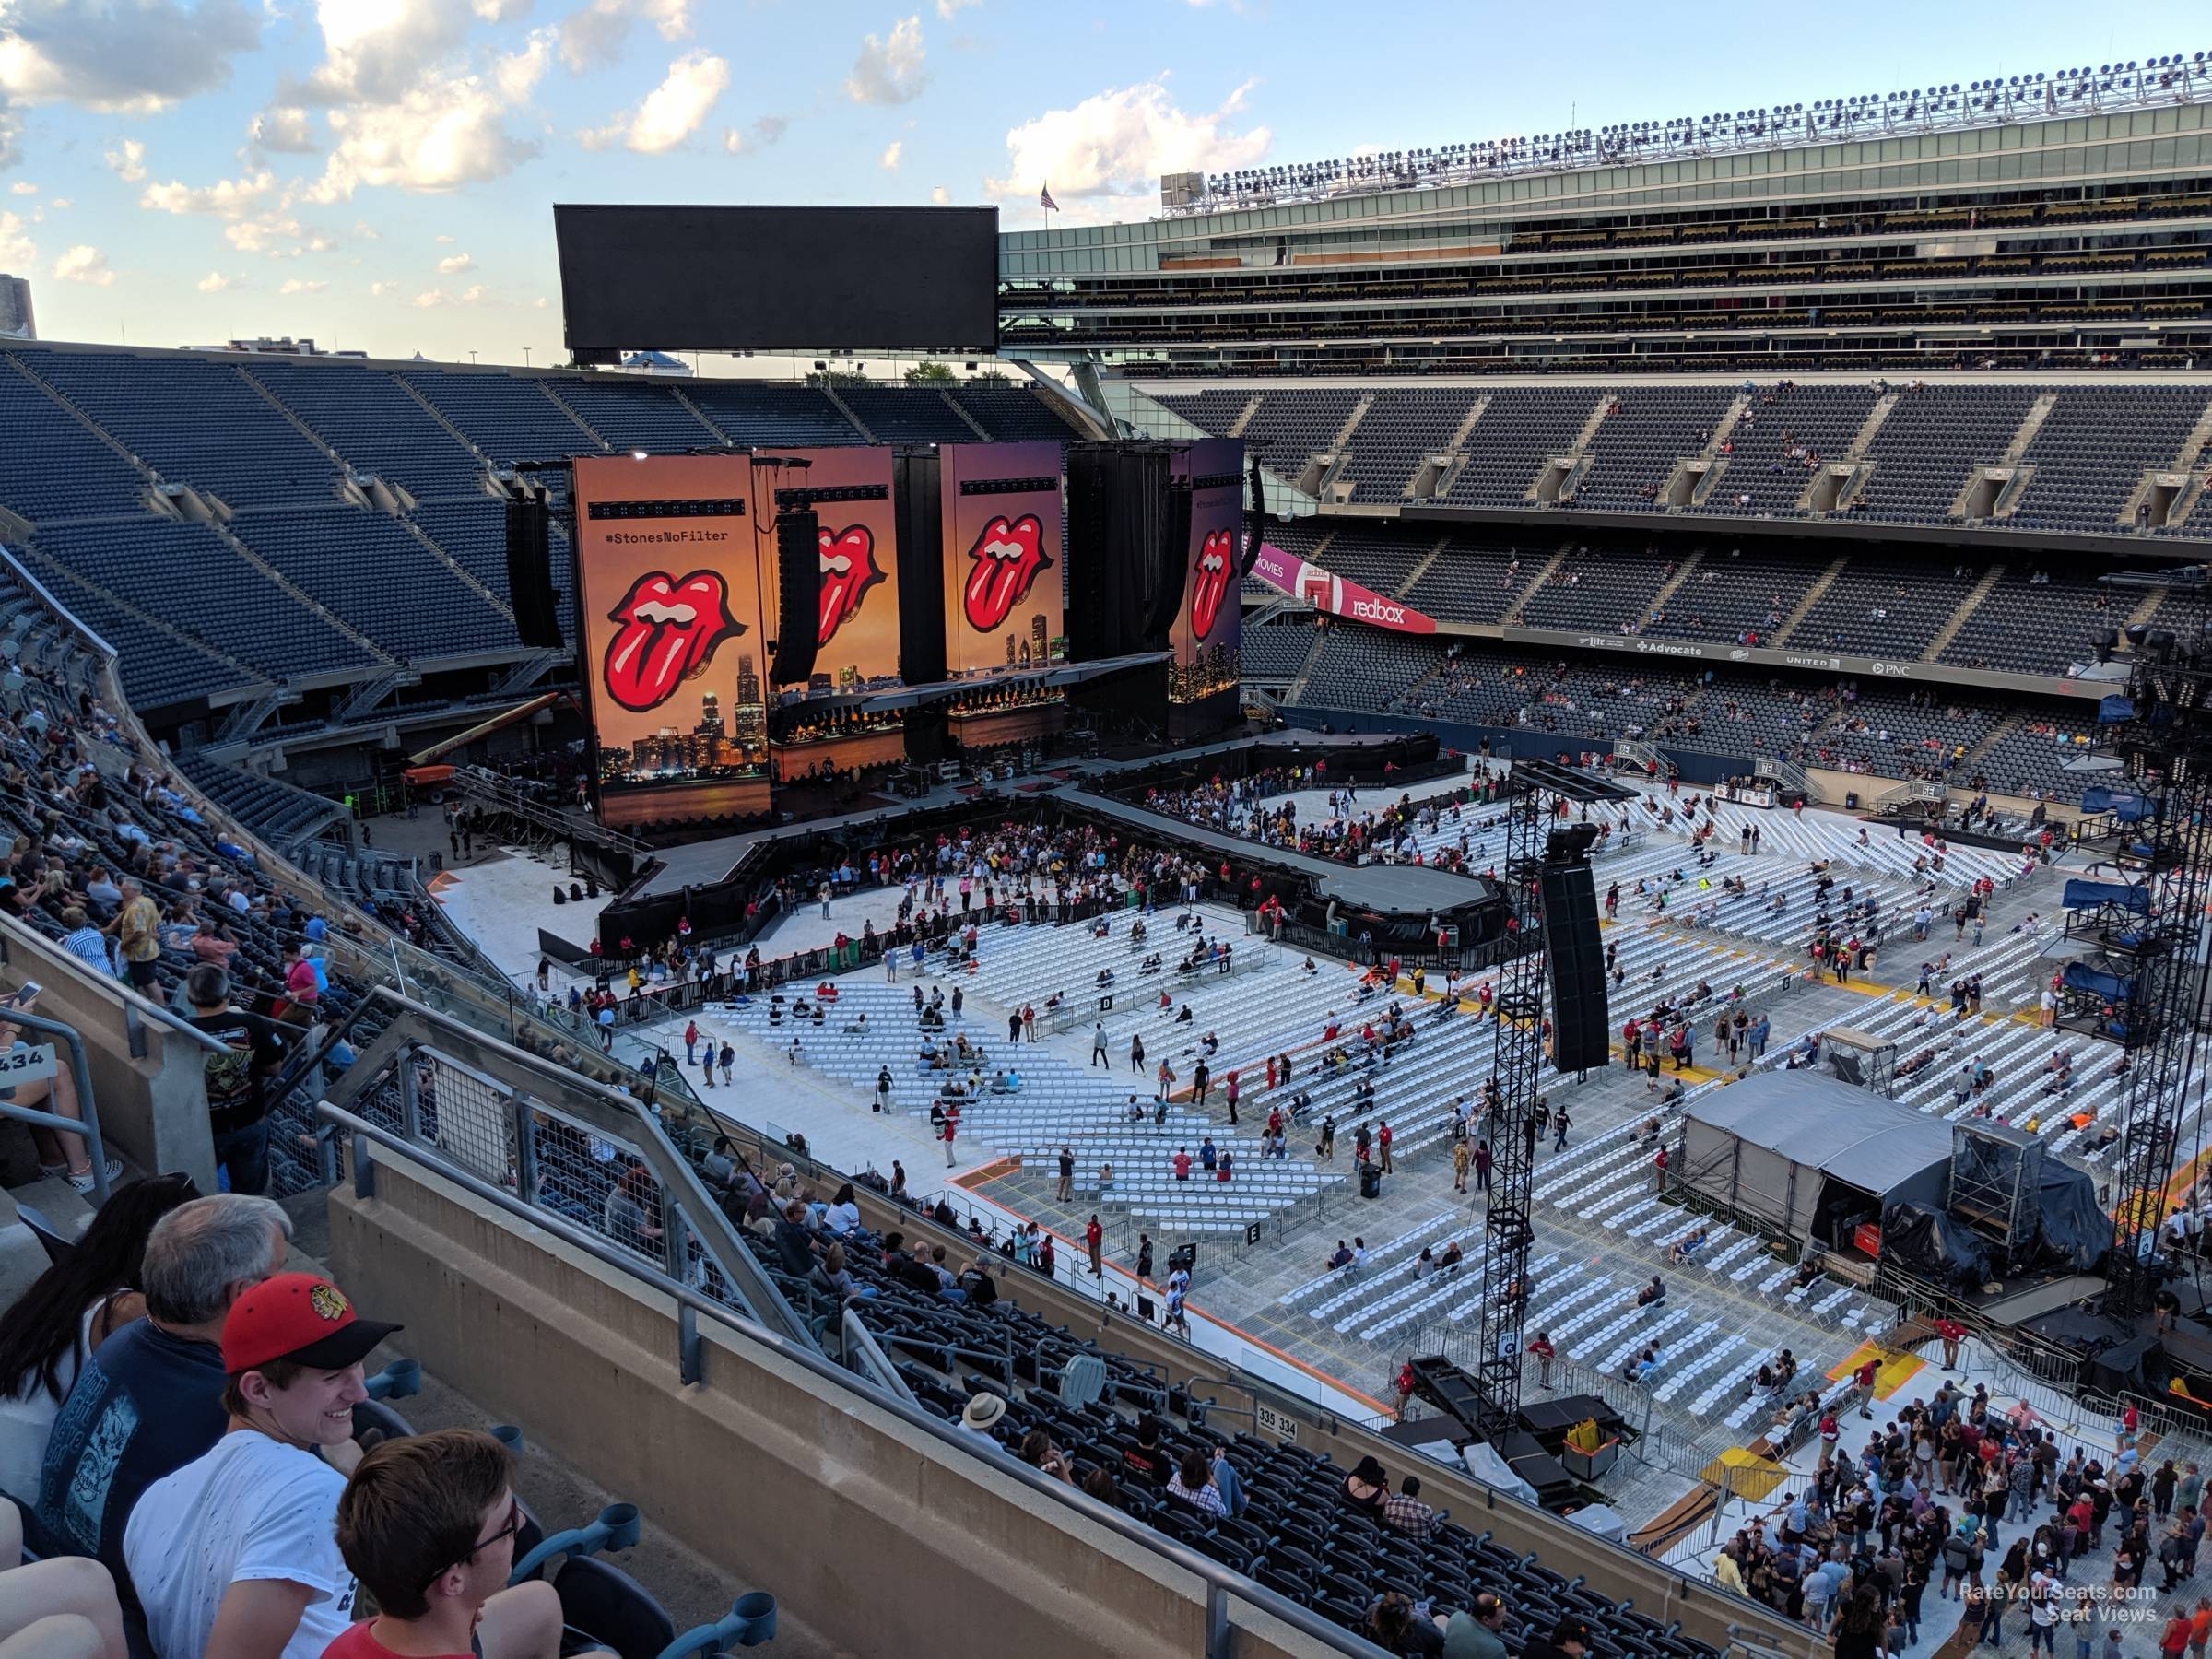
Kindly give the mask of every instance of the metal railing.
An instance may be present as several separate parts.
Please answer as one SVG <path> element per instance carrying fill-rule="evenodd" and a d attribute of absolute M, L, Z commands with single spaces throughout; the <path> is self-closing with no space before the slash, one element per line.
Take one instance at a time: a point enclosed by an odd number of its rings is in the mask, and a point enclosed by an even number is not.
<path fill-rule="evenodd" d="M 0 1022 L 54 1038 L 65 1052 L 81 1118 L 75 1119 L 19 1103 L 11 1098 L 0 1100 L 0 1115 L 55 1133 L 72 1135 L 82 1140 L 89 1159 L 92 1182 L 91 1200 L 95 1207 L 104 1205 L 110 1193 L 107 1161 L 88 1058 L 81 1038 L 73 1026 L 13 1006 L 0 1009 Z M 0 1085 L 8 1079 L 0 1075 Z"/>
<path fill-rule="evenodd" d="M 458 1187 L 479 1203 L 555 1235 L 566 1243 L 677 1304 L 677 1360 L 685 1382 L 699 1382 L 705 1374 L 708 1355 L 699 1330 L 702 1317 L 743 1342 L 759 1346 L 829 1385 L 858 1392 L 875 1406 L 932 1440 L 949 1461 L 979 1455 L 950 1426 L 879 1386 L 727 1306 L 566 1217 L 534 1208 L 506 1189 L 434 1154 L 430 1148 L 327 1101 L 317 1108 L 319 1117 L 352 1142 L 354 1191 L 363 1197 L 375 1195 L 377 1153 L 388 1153 Z M 1222 1564 L 1008 1456 L 990 1461 L 989 1469 L 1019 1484 L 1034 1495 L 1050 1497 L 1166 1564 L 1198 1578 L 1205 1589 L 1206 1659 L 1231 1659 L 1236 1645 L 1230 1622 L 1230 1603 L 1243 1603 L 1335 1653 L 1375 1659 L 1384 1651 Z"/>

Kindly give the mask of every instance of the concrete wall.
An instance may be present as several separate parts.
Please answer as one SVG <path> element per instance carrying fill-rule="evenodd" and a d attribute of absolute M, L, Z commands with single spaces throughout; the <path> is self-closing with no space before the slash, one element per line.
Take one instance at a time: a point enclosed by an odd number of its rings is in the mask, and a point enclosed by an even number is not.
<path fill-rule="evenodd" d="M 974 1457 L 947 1448 L 859 1394 L 833 1389 L 772 1350 L 701 1322 L 708 1347 L 700 1383 L 679 1381 L 674 1305 L 556 1239 L 482 1207 L 448 1183 L 416 1168 L 379 1165 L 373 1197 L 333 1191 L 330 1265 L 359 1304 L 407 1324 L 395 1345 L 496 1417 L 514 1422 L 702 1554 L 771 1590 L 813 1630 L 853 1654 L 1198 1655 L 1206 1651 L 1203 1583 Z M 1329 1650 L 1247 1608 L 1233 1612 L 1239 1659 L 1311 1659 Z"/>
<path fill-rule="evenodd" d="M 0 919 L 0 982 L 10 988 L 32 979 L 45 988 L 33 1011 L 74 1027 L 86 1046 L 100 1129 L 112 1152 L 146 1172 L 182 1171 L 190 1173 L 205 1191 L 215 1191 L 216 1181 L 204 1080 L 204 1046 L 162 1022 L 155 1007 L 112 976 L 95 975 L 75 958 L 12 918 Z M 134 1055 L 131 1028 L 135 1017 L 141 1053 Z"/>

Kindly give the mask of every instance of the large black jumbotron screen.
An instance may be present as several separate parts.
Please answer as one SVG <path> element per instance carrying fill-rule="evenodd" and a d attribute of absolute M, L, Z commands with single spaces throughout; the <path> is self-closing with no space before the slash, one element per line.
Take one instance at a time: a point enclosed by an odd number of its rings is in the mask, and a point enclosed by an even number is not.
<path fill-rule="evenodd" d="M 986 353 L 996 348 L 996 208 L 823 207 L 557 205 L 554 209 L 567 346 L 584 357 L 624 349 L 904 348 Z"/>

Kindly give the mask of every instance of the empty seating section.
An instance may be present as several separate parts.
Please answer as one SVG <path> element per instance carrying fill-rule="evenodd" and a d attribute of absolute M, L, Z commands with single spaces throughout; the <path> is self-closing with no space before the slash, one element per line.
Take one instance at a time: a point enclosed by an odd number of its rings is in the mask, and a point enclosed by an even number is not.
<path fill-rule="evenodd" d="M 0 424 L 7 437 L 0 446 L 0 505 L 29 520 L 61 519 L 131 511 L 144 493 L 147 482 L 124 457 L 74 418 L 46 391 L 0 364 Z"/>
<path fill-rule="evenodd" d="M 1487 536 L 1478 532 L 1454 531 L 1446 546 L 1404 596 L 1409 604 L 1430 617 L 1442 620 L 1476 623 L 1501 622 L 1515 598 L 1556 549 L 1556 545 Z"/>
<path fill-rule="evenodd" d="M 1800 603 L 1826 565 L 1818 556 L 1782 557 L 1743 553 L 1735 549 L 1707 548 L 1683 584 L 1676 590 L 1645 630 L 1655 635 L 1764 644 Z"/>
<path fill-rule="evenodd" d="M 1930 385 L 1904 392 L 1876 431 L 1865 455 L 1875 467 L 1850 504 L 1853 517 L 1918 524 L 1947 523 L 1973 466 L 1999 464 L 2037 396 L 2035 388 L 2013 385 Z"/>
<path fill-rule="evenodd" d="M 861 441 L 861 434 L 820 390 L 808 386 L 761 382 L 699 381 L 683 387 L 681 394 L 734 444 L 842 444 Z"/>
<path fill-rule="evenodd" d="M 1678 459 L 1698 453 L 1704 444 L 1706 432 L 1721 420 L 1736 394 L 1732 389 L 1696 387 L 1657 393 L 1633 385 L 1619 393 L 1589 444 L 1592 465 L 1575 486 L 1574 503 L 1583 509 L 1632 511 L 1650 506 L 1666 484 Z"/>
<path fill-rule="evenodd" d="M 1374 394 L 1372 404 L 1355 429 L 1347 448 L 1347 471 L 1354 486 L 1352 500 L 1362 503 L 1399 501 L 1426 454 L 1444 452 L 1476 395 L 1465 389 L 1386 388 Z"/>
<path fill-rule="evenodd" d="M 42 532 L 35 546 L 53 560 L 274 680 L 370 666 L 376 661 L 324 618 L 273 583 L 204 524 L 147 523 L 62 527 Z"/>
<path fill-rule="evenodd" d="M 1997 714 L 1994 708 L 1964 699 L 1939 706 L 1908 703 L 1906 692 L 1885 690 L 1862 694 L 1841 710 L 1833 723 L 1808 740 L 1802 749 L 1806 763 L 1892 776 L 1934 778 L 1944 775 L 1987 735 Z M 1936 688 L 1938 698 L 1947 688 Z"/>
<path fill-rule="evenodd" d="M 1183 419 L 1205 431 L 1218 436 L 1226 436 L 1256 394 L 1249 392 L 1210 389 L 1199 393 L 1159 395 L 1156 400 Z"/>
<path fill-rule="evenodd" d="M 237 536 L 285 576 L 394 655 L 411 659 L 477 654 L 512 638 L 512 619 L 500 614 L 398 522 L 383 513 L 343 506 L 241 516 L 231 526 Z"/>
<path fill-rule="evenodd" d="M 1972 590 L 1982 572 L 1944 561 L 1942 554 L 1932 551 L 1927 558 L 1915 559 L 1887 559 L 1868 554 L 1855 555 L 1791 633 L 1787 642 L 1794 648 L 1839 651 L 1899 662 L 1918 659 Z"/>
<path fill-rule="evenodd" d="M 238 819 L 245 828 L 283 852 L 303 836 L 329 820 L 335 804 L 331 800 L 285 782 L 225 765 L 196 750 L 180 755 L 177 768 L 193 784 Z"/>
<path fill-rule="evenodd" d="M 2089 655 L 2091 631 L 2101 623 L 2117 626 L 2125 620 L 2128 606 L 2111 607 L 2111 595 L 2093 581 L 2051 576 L 2016 557 L 1997 582 L 1966 617 L 1956 634 L 1939 653 L 1938 660 L 1964 667 L 2061 677 Z"/>
<path fill-rule="evenodd" d="M 29 548 L 15 549 L 41 583 L 79 619 L 118 651 L 121 682 L 133 708 L 144 712 L 204 695 L 211 689 L 236 687 L 253 672 L 192 641 L 126 611 L 108 593 L 81 580 L 71 571 Z"/>
<path fill-rule="evenodd" d="M 1655 552 L 1594 552 L 1580 547 L 1567 556 L 1528 598 L 1520 619 L 1528 627 L 1571 629 L 1589 629 L 1617 631 L 1625 624 L 1643 624 L 1660 587 L 1675 573 L 1676 560 Z"/>
<path fill-rule="evenodd" d="M 1357 406 L 1359 394 L 1356 390 L 1327 388 L 1267 394 L 1241 436 L 1244 442 L 1261 456 L 1264 465 L 1294 478 L 1312 454 L 1329 450 L 1335 436 Z"/>
<path fill-rule="evenodd" d="M 1758 393 L 1724 439 L 1728 451 L 1722 474 L 1698 508 L 1698 512 L 1760 515 L 1794 515 L 1813 474 L 1808 462 L 1841 462 L 1880 394 L 1870 385 L 1801 385 L 1788 383 Z"/>
<path fill-rule="evenodd" d="M 1324 635 L 1312 670 L 1303 701 L 1318 707 L 1351 710 L 1382 710 L 1436 665 L 1441 652 L 1433 640 L 1381 632 L 1342 623 Z"/>
<path fill-rule="evenodd" d="M 1598 394 L 1587 387 L 1558 388 L 1505 387 L 1493 394 L 1464 445 L 1468 463 L 1454 478 L 1445 500 L 1452 505 L 1500 508 L 1524 505 L 1546 460 L 1568 453 L 1597 406 Z"/>
<path fill-rule="evenodd" d="M 610 446 L 618 450 L 644 450 L 650 453 L 675 453 L 718 446 L 720 441 L 682 401 L 673 388 L 618 376 L 606 375 L 595 377 L 565 377 L 547 385 L 557 399 Z"/>
<path fill-rule="evenodd" d="M 1074 428 L 1045 400 L 1048 395 L 1017 385 L 959 384 L 944 390 L 997 441 L 1069 441 L 1078 435 Z"/>
<path fill-rule="evenodd" d="M 1441 534 L 1422 535 L 1419 527 L 1371 526 L 1354 523 L 1336 531 L 1318 561 L 1334 574 L 1356 582 L 1382 594 L 1396 596 L 1399 589 Z"/>
<path fill-rule="evenodd" d="M 2021 459 L 2036 468 L 2009 520 L 2017 527 L 2110 533 L 2122 525 L 2136 486 L 2147 469 L 2167 467 L 2206 409 L 2212 394 L 2203 387 L 2151 386 L 2122 388 L 2066 387 L 2024 452 Z"/>
<path fill-rule="evenodd" d="M 350 465 L 376 476 L 418 498 L 457 494 L 479 489 L 484 465 L 391 375 L 349 365 L 313 365 L 279 362 L 256 363 L 249 372 Z"/>
<path fill-rule="evenodd" d="M 1698 700 L 1693 714 L 1694 724 L 1682 737 L 1684 747 L 1755 759 L 1760 755 L 1794 756 L 1800 744 L 1831 719 L 1840 700 L 1832 688 L 1806 688 L 1771 682 L 1764 685 L 1734 676 L 1715 681 Z"/>
<path fill-rule="evenodd" d="M 500 370 L 470 371 L 409 367 L 401 376 L 480 451 L 502 465 L 519 460 L 547 460 L 600 452 L 603 446 L 540 389 L 537 380 Z"/>
<path fill-rule="evenodd" d="M 943 442 L 977 441 L 975 434 L 935 387 L 847 387 L 838 388 L 838 396 L 879 442 L 934 441 Z"/>
<path fill-rule="evenodd" d="M 1244 629 L 1241 639 L 1241 660 L 1242 672 L 1246 678 L 1257 680 L 1287 680 L 1294 677 L 1310 654 L 1314 640 L 1314 629 L 1311 618 L 1295 616 Z"/>
<path fill-rule="evenodd" d="M 235 509 L 272 501 L 316 500 L 331 495 L 335 474 L 334 463 L 286 419 L 234 365 L 186 356 L 46 350 L 18 355 L 18 361 L 52 385 L 169 483 L 189 485 L 212 493 Z"/>

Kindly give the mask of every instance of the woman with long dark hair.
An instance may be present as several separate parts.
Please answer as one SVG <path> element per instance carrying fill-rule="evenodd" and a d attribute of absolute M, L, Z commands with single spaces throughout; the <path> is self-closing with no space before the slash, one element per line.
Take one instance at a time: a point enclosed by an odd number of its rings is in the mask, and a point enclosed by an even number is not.
<path fill-rule="evenodd" d="M 64 1261 L 49 1267 L 0 1317 L 0 1490 L 28 1502 L 35 1498 L 49 1431 L 85 1358 L 114 1331 L 144 1315 L 139 1273 L 147 1233 L 163 1215 L 199 1194 L 190 1178 L 181 1173 L 132 1181 L 116 1188 Z"/>

